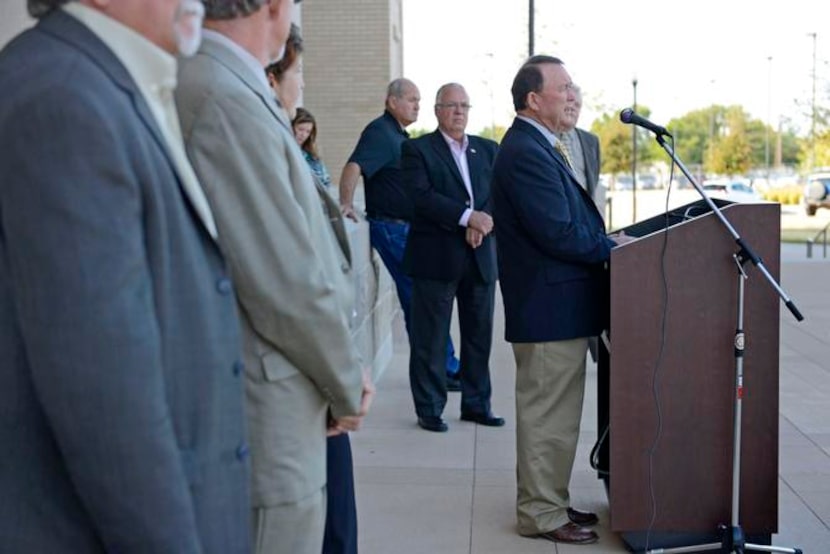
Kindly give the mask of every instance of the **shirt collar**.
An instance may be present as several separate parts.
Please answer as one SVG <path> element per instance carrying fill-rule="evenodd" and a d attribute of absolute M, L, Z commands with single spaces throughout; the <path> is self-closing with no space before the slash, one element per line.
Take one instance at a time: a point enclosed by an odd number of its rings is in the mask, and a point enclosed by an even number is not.
<path fill-rule="evenodd" d="M 400 133 L 408 137 L 409 133 L 401 125 L 391 112 L 384 110 L 384 116 L 398 129 Z"/>
<path fill-rule="evenodd" d="M 517 118 L 522 120 L 530 124 L 542 133 L 545 138 L 549 141 L 552 146 L 555 146 L 556 142 L 559 140 L 554 133 L 553 133 L 546 127 L 537 121 L 529 117 L 522 115 L 517 115 Z"/>
<path fill-rule="evenodd" d="M 108 16 L 94 9 L 77 2 L 70 2 L 62 6 L 62 9 L 88 27 L 97 37 L 101 39 L 125 67 L 144 95 L 148 96 L 148 92 L 157 93 L 160 88 L 165 88 L 171 91 L 175 88 L 177 65 L 176 58 L 131 28 Z"/>
<path fill-rule="evenodd" d="M 231 39 L 224 35 L 211 29 L 203 28 L 202 31 L 203 40 L 209 40 L 222 45 L 235 54 L 239 59 L 256 77 L 260 84 L 264 86 L 266 91 L 272 91 L 267 79 L 264 68 L 259 60 L 252 54 Z"/>
<path fill-rule="evenodd" d="M 466 152 L 469 142 L 468 136 L 464 133 L 462 141 L 457 140 L 447 134 L 442 130 L 439 129 L 439 131 L 450 148 L 460 149 L 461 153 Z"/>

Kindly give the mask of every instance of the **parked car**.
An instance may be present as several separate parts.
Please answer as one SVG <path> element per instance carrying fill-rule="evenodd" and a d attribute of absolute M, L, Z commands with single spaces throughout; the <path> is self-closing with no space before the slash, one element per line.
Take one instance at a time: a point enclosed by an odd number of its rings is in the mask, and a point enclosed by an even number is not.
<path fill-rule="evenodd" d="M 658 188 L 658 184 L 656 175 L 650 174 L 643 174 L 638 176 L 638 188 L 645 190 L 648 189 L 654 189 Z"/>
<path fill-rule="evenodd" d="M 719 198 L 735 202 L 758 202 L 762 200 L 760 195 L 746 182 L 733 180 L 708 180 L 703 183 L 702 187 L 707 194 L 713 198 Z"/>
<path fill-rule="evenodd" d="M 617 175 L 614 180 L 615 190 L 630 190 L 634 187 L 632 186 L 633 181 L 631 175 L 624 175 Z"/>
<path fill-rule="evenodd" d="M 830 208 L 830 172 L 812 173 L 808 176 L 803 195 L 805 209 L 807 216 L 814 216 L 818 208 L 822 207 L 826 208 Z"/>

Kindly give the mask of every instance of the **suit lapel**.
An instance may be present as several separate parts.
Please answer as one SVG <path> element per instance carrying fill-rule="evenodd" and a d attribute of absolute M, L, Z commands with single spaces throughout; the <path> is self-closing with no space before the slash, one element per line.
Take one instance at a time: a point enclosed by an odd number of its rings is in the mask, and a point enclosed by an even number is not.
<path fill-rule="evenodd" d="M 469 196 L 466 189 L 464 182 L 449 146 L 440 131 L 437 130 L 429 136 L 432 147 L 444 164 L 448 166 L 457 183 L 465 193 Z M 469 155 L 468 157 L 468 166 L 469 164 Z"/>
<path fill-rule="evenodd" d="M 200 52 L 215 59 L 237 77 L 260 98 L 262 102 L 285 129 L 293 134 L 290 122 L 286 113 L 278 103 L 272 90 L 266 86 L 258 76 L 252 74 L 249 68 L 240 62 L 236 55 L 221 44 L 210 40 L 205 40 L 200 48 Z"/>
<path fill-rule="evenodd" d="M 549 153 L 557 163 L 566 171 L 570 178 L 569 180 L 571 184 L 578 192 L 585 201 L 591 206 L 595 212 L 599 213 L 593 200 L 586 190 L 580 185 L 572 170 L 559 152 L 558 152 L 541 132 L 527 122 L 517 118 L 514 123 L 518 130 L 525 132 L 541 145 L 543 149 Z"/>
<path fill-rule="evenodd" d="M 350 267 L 352 263 L 350 248 L 347 233 L 345 227 L 344 219 L 340 211 L 339 205 L 329 194 L 325 186 L 322 185 L 315 175 L 312 174 L 314 184 L 323 205 L 324 211 L 331 225 L 339 245 Z"/>
<path fill-rule="evenodd" d="M 183 176 L 171 148 L 158 125 L 155 117 L 137 85 L 124 66 L 111 50 L 88 28 L 73 17 L 59 10 L 55 10 L 51 15 L 39 21 L 39 28 L 61 40 L 68 42 L 91 58 L 111 79 L 119 87 L 130 97 L 136 113 L 159 147 L 170 167 L 184 196 L 189 202 L 201 224 L 215 241 L 216 235 L 216 228 L 210 208 L 198 182 L 190 180 Z"/>
<path fill-rule="evenodd" d="M 291 136 L 287 139 L 296 146 L 291 125 L 286 112 L 278 103 L 272 90 L 266 87 L 259 77 L 252 74 L 248 67 L 241 64 L 235 54 L 222 45 L 213 41 L 207 40 L 203 44 L 200 50 L 205 54 L 213 58 L 235 75 L 258 97 L 279 123 L 283 130 Z M 351 266 L 351 254 L 344 222 L 338 205 L 329 194 L 325 188 L 307 166 L 307 162 L 301 156 L 297 147 L 299 162 L 308 169 L 320 200 L 325 214 L 331 225 L 339 245 L 347 261 Z"/>
<path fill-rule="evenodd" d="M 562 156 L 553 146 L 547 138 L 537 129 L 532 125 L 521 119 L 517 118 L 514 123 L 518 130 L 525 132 L 535 140 L 555 161 L 559 165 L 568 173 L 572 180 L 580 189 L 581 187 L 575 177 L 572 170 Z"/>
<path fill-rule="evenodd" d="M 480 206 L 487 196 L 482 189 L 484 182 L 484 168 L 482 154 L 476 146 L 472 136 L 470 137 L 467 152 L 467 158 L 471 184 L 473 191 L 473 196 L 476 203 Z"/>

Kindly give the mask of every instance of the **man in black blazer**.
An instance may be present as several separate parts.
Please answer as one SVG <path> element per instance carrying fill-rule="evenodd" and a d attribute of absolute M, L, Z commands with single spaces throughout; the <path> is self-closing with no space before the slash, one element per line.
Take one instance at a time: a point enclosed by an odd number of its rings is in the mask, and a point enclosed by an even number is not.
<path fill-rule="evenodd" d="M 442 414 L 447 398 L 444 357 L 454 300 L 458 300 L 461 341 L 461 419 L 489 426 L 502 426 L 505 420 L 493 415 L 490 408 L 491 389 L 488 364 L 491 346 L 495 283 L 497 276 L 494 243 L 490 234 L 493 227 L 490 211 L 490 183 L 497 145 L 494 141 L 465 134 L 470 105 L 467 93 L 460 84 L 450 83 L 441 87 L 436 96 L 435 112 L 439 128 L 433 133 L 404 143 L 402 147 L 402 167 L 404 182 L 413 199 L 414 212 L 404 257 L 404 269 L 413 279 L 410 340 L 410 382 L 419 425 L 426 430 L 441 432 L 448 430 Z"/>
<path fill-rule="evenodd" d="M 571 509 L 568 489 L 578 439 L 584 389 L 588 338 L 601 332 L 607 307 L 607 290 L 604 266 L 616 241 L 606 236 L 601 215 L 574 175 L 569 157 L 555 135 L 575 123 L 572 111 L 567 109 L 573 98 L 572 82 L 560 59 L 547 56 L 535 56 L 525 63 L 514 78 L 512 90 L 517 117 L 502 141 L 495 165 L 493 182 L 494 218 L 498 236 L 499 274 L 505 309 L 506 340 L 512 343 L 516 362 L 517 456 L 517 514 L 519 534 L 566 543 L 587 544 L 597 541 L 597 534 L 584 527 L 598 522 L 596 515 Z"/>

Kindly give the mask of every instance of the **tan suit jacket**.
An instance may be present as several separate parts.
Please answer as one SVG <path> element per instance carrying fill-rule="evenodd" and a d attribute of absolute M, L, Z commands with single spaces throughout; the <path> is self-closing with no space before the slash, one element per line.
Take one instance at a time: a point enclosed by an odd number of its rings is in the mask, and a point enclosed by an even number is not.
<path fill-rule="evenodd" d="M 249 434 L 252 451 L 252 499 L 254 507 L 266 507 L 303 500 L 325 485 L 326 454 L 325 431 L 328 410 L 335 417 L 358 414 L 361 395 L 361 364 L 350 330 L 354 291 L 345 233 L 336 238 L 334 227 L 344 232 L 338 209 L 327 195 L 320 196 L 310 171 L 293 136 L 286 114 L 276 103 L 272 93 L 228 48 L 215 42 L 205 41 L 195 57 L 180 62 L 179 85 L 176 96 L 187 152 L 202 183 L 217 220 L 220 244 L 229 260 L 238 293 L 243 330 Z M 329 224 L 333 214 L 336 226 Z"/>

